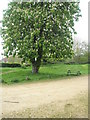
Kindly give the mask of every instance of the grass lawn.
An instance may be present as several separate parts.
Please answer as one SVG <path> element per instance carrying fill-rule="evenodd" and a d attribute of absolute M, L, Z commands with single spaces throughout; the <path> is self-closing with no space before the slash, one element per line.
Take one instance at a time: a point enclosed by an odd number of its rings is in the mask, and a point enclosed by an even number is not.
<path fill-rule="evenodd" d="M 18 83 L 24 82 L 28 82 L 32 81 L 30 82 L 34 81 L 32 82 L 37 81 L 44 80 L 61 78 L 65 78 L 69 77 L 67 76 L 67 71 L 70 69 L 72 73 L 77 73 L 77 71 L 80 71 L 81 73 L 81 75 L 87 75 L 88 73 L 88 64 L 81 64 L 75 65 L 77 64 L 73 65 L 75 64 L 72 65 L 60 64 L 51 64 L 47 65 L 44 65 L 40 67 L 40 70 L 38 74 L 32 74 L 31 69 L 33 68 L 29 67 L 25 68 L 27 69 L 21 68 L 2 68 L 2 81 L 7 84 Z M 0 69 L 1 71 L 1 67 Z M 70 77 L 72 76 L 68 76 Z"/>

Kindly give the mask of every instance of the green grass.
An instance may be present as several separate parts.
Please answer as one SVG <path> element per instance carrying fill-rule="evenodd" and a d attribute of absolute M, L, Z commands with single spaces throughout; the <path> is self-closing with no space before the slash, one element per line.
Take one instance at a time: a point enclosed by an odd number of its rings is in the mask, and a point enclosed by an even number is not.
<path fill-rule="evenodd" d="M 69 77 L 67 75 L 67 70 L 69 70 L 70 69 L 72 73 L 77 73 L 77 71 L 80 71 L 81 73 L 81 75 L 87 75 L 88 73 L 88 64 L 73 65 L 59 64 L 48 64 L 50 65 L 45 65 L 40 67 L 40 70 L 38 74 L 32 74 L 31 69 L 31 67 L 27 67 L 26 69 L 20 68 L 2 68 L 2 81 L 3 81 L 8 84 L 16 83 L 27 82 L 34 81 L 32 82 L 43 80 L 55 79 L 60 78 L 65 78 Z"/>

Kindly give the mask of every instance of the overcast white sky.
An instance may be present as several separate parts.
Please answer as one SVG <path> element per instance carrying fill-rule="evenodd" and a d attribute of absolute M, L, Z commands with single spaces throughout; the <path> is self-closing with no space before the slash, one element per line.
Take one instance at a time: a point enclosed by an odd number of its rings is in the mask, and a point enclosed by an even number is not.
<path fill-rule="evenodd" d="M 75 28 L 77 32 L 77 35 L 75 35 L 75 39 L 80 40 L 78 41 L 83 41 L 88 42 L 88 1 L 90 0 L 80 0 L 80 7 L 82 16 L 79 20 L 79 22 L 75 23 Z M 3 14 L 3 10 L 7 8 L 8 4 L 8 2 L 11 0 L 0 0 L 0 20 L 2 20 Z M 0 36 L 0 60 L 2 58 L 1 54 L 3 51 L 1 43 L 2 42 L 2 38 Z"/>

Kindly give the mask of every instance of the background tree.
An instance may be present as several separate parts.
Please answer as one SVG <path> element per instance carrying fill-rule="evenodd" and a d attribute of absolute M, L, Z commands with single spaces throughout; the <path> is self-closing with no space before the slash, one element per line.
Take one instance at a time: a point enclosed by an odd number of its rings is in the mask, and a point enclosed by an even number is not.
<path fill-rule="evenodd" d="M 42 58 L 55 58 L 59 60 L 62 60 L 60 59 L 71 57 L 73 53 L 72 48 L 73 41 L 72 38 L 72 34 L 75 33 L 76 33 L 74 29 L 74 22 L 77 21 L 78 21 L 80 14 L 79 3 L 73 2 L 60 2 L 62 3 L 56 2 L 51 2 L 53 3 L 47 2 L 10 2 L 8 6 L 8 9 L 4 11 L 3 19 L 2 24 L 3 25 L 2 30 L 2 37 L 4 41 L 4 47 L 3 47 L 5 51 L 4 53 L 8 56 L 11 55 L 15 56 L 16 55 L 24 59 L 23 60 L 23 61 L 28 60 L 32 63 L 32 72 L 34 73 L 38 73 L 39 67 L 40 67 Z"/>
<path fill-rule="evenodd" d="M 89 50 L 88 52 L 89 45 L 85 42 L 81 42 L 77 41 L 76 43 L 76 39 L 73 46 L 74 53 L 73 60 L 77 63 L 88 63 L 88 54 Z"/>

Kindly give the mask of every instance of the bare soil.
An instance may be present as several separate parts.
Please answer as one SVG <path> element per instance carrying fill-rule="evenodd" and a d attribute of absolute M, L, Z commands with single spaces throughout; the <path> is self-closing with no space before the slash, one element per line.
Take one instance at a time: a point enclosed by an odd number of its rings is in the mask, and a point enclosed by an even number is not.
<path fill-rule="evenodd" d="M 58 80 L 52 81 L 43 82 L 33 83 L 24 84 L 14 85 L 9 86 L 7 85 L 2 86 L 2 117 L 7 117 L 5 118 L 14 117 L 26 117 L 24 118 L 33 117 L 39 117 L 37 118 L 44 117 L 64 117 L 64 115 L 67 119 L 68 115 L 70 117 L 87 117 L 88 115 L 88 76 L 79 76 L 81 77 L 76 77 L 69 79 Z M 71 113 L 70 111 L 71 109 Z M 81 110 L 81 114 L 80 112 Z"/>

